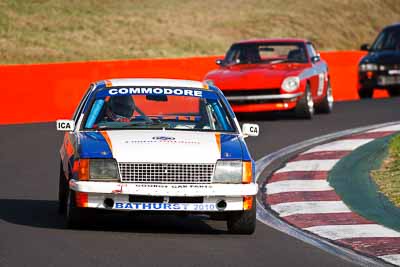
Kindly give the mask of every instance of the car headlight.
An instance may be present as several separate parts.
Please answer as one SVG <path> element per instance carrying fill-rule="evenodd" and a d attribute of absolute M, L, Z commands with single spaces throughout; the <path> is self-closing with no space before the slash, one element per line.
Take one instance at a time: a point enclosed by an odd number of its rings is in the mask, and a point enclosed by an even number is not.
<path fill-rule="evenodd" d="M 377 64 L 371 63 L 368 63 L 364 64 L 360 64 L 359 69 L 361 71 L 376 71 L 378 68 Z"/>
<path fill-rule="evenodd" d="M 299 77 L 286 77 L 282 83 L 281 87 L 284 91 L 288 92 L 292 92 L 299 88 L 300 85 L 300 81 Z"/>
<path fill-rule="evenodd" d="M 218 160 L 216 166 L 214 173 L 213 183 L 231 183 L 235 184 L 244 183 L 250 183 L 252 180 L 252 164 L 250 161 L 230 160 Z"/>
<path fill-rule="evenodd" d="M 384 65 L 380 65 L 379 68 L 380 71 L 382 71 L 386 70 L 386 66 Z"/>
<path fill-rule="evenodd" d="M 79 173 L 78 171 L 79 180 L 117 180 L 119 179 L 117 163 L 115 159 L 80 159 L 79 164 Z"/>

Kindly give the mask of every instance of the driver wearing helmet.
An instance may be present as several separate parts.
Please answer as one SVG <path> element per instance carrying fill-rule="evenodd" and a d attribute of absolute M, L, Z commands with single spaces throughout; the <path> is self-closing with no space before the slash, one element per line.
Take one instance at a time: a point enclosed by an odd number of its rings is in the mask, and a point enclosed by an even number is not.
<path fill-rule="evenodd" d="M 133 100 L 131 96 L 112 96 L 109 100 L 107 104 L 105 116 L 105 120 L 107 121 L 126 122 L 130 122 L 133 115 L 135 109 L 135 105 Z"/>

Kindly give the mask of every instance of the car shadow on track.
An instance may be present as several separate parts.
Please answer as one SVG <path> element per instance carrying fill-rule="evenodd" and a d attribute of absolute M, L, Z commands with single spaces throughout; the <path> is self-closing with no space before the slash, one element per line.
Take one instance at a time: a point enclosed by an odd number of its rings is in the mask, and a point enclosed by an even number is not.
<path fill-rule="evenodd" d="M 145 233 L 186 234 L 226 234 L 227 230 L 220 230 L 222 222 L 215 222 L 211 221 L 212 227 L 199 216 L 192 216 L 152 215 L 136 215 L 125 213 L 105 213 L 91 214 L 89 222 L 81 230 L 120 232 Z M 60 229 L 66 230 L 63 216 L 57 213 L 58 202 L 53 200 L 36 200 L 14 199 L 0 199 L 0 206 L 3 207 L 0 211 L 0 219 L 13 224 L 23 225 L 41 228 Z"/>

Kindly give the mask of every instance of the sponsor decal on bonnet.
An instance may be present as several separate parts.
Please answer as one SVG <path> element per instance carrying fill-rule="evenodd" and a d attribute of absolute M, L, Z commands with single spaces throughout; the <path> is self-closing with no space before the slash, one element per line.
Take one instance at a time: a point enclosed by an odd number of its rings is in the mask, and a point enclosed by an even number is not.
<path fill-rule="evenodd" d="M 163 136 L 154 136 L 156 137 L 152 137 L 152 139 L 142 140 L 144 139 L 139 139 L 127 140 L 123 142 L 126 144 L 149 144 L 153 143 L 166 144 L 200 144 L 200 142 L 199 141 L 183 140 L 177 140 L 173 137 Z"/>
<path fill-rule="evenodd" d="M 151 138 L 154 140 L 166 141 L 175 140 L 175 139 L 174 137 L 162 136 L 156 136 Z"/>

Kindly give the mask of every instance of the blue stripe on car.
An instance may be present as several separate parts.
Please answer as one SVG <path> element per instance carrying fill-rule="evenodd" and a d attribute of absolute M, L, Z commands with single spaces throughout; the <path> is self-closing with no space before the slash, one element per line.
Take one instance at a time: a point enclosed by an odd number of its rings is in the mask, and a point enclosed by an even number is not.
<path fill-rule="evenodd" d="M 107 142 L 100 132 L 85 132 L 83 133 L 79 133 L 79 153 L 81 158 L 113 158 L 112 152 Z"/>
<path fill-rule="evenodd" d="M 240 142 L 240 138 L 236 135 L 225 134 L 221 134 L 220 136 L 221 146 L 221 159 L 226 160 L 242 160 L 242 146 Z"/>

